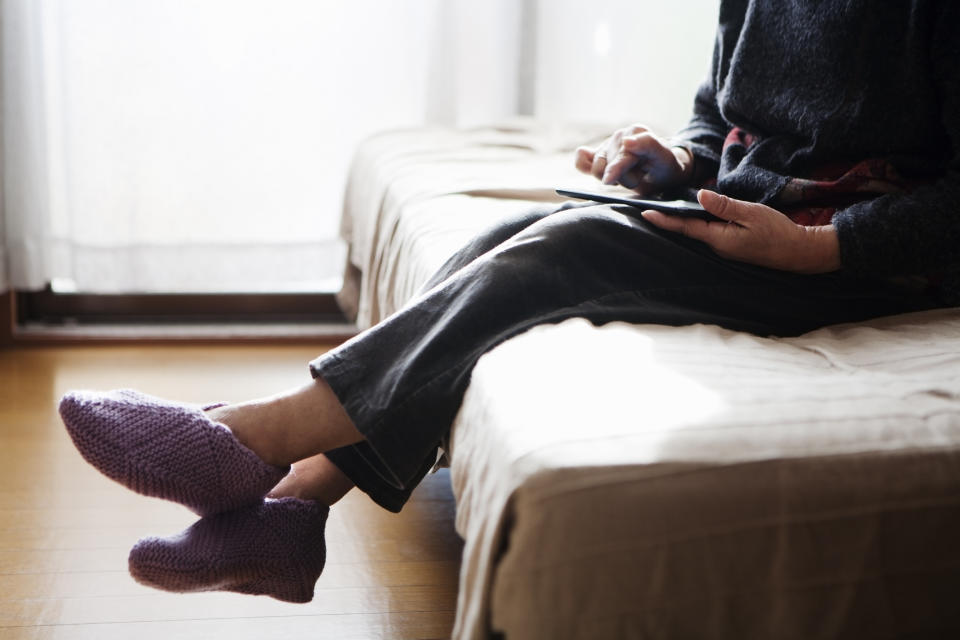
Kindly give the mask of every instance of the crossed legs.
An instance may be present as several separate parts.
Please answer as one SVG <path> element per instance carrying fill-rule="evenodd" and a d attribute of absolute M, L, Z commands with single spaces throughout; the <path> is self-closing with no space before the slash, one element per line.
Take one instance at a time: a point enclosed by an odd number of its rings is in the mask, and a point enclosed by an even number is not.
<path fill-rule="evenodd" d="M 277 466 L 292 465 L 291 470 L 267 495 L 272 498 L 290 497 L 305 500 L 314 500 L 330 507 L 354 487 L 353 482 L 325 456 L 323 452 L 362 441 L 363 437 L 357 430 L 328 385 L 319 378 L 301 387 L 256 400 L 214 408 L 206 412 L 210 418 L 227 426 L 238 440 L 266 462 Z"/>
<path fill-rule="evenodd" d="M 217 406 L 204 410 L 126 390 L 103 393 L 75 392 L 65 395 L 60 408 L 66 427 L 82 455 L 103 473 L 139 493 L 179 502 L 203 517 L 176 536 L 142 538 L 131 550 L 129 564 L 131 575 L 144 584 L 172 591 L 224 590 L 265 595 L 292 602 L 309 601 L 325 562 L 324 529 L 329 507 L 347 493 L 354 484 L 320 452 L 363 440 L 326 384 L 319 379 L 299 388 L 266 398 L 235 405 Z"/>
<path fill-rule="evenodd" d="M 363 437 L 357 430 L 329 386 L 320 378 L 306 385 L 268 397 L 211 409 L 207 413 L 210 418 L 229 427 L 237 439 L 266 462 L 279 466 L 291 464 L 291 471 L 266 495 L 275 499 L 290 497 L 305 500 L 313 500 L 330 507 L 355 487 L 353 483 L 323 452 L 361 441 Z"/>
<path fill-rule="evenodd" d="M 255 401 L 201 410 L 126 391 L 101 394 L 68 394 L 60 406 L 64 421 L 81 454 L 102 472 L 138 492 L 180 502 L 203 517 L 179 536 L 143 539 L 131 553 L 130 570 L 141 582 L 176 591 L 219 589 L 265 594 L 291 601 L 309 600 L 325 559 L 323 532 L 328 508 L 356 484 L 382 506 L 397 511 L 432 462 L 436 448 L 451 424 L 477 359 L 499 343 L 536 324 L 583 316 L 598 324 L 614 320 L 676 325 L 705 322 L 761 334 L 794 334 L 827 324 L 919 309 L 928 301 L 907 299 L 882 287 L 834 276 L 796 276 L 725 261 L 697 243 L 662 232 L 608 207 L 584 207 L 573 210 L 530 213 L 484 236 L 459 252 L 409 307 L 311 364 L 315 379 L 299 388 Z"/>
<path fill-rule="evenodd" d="M 363 438 L 328 385 L 321 379 L 315 379 L 301 387 L 264 398 L 210 409 L 207 413 L 211 419 L 226 425 L 237 439 L 265 462 L 277 466 L 289 465 L 333 449 L 360 442 Z"/>

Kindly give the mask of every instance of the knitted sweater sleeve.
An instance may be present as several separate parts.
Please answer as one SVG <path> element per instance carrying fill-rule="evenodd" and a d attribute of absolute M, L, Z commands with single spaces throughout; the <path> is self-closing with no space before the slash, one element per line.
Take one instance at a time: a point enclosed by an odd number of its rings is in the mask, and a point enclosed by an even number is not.
<path fill-rule="evenodd" d="M 671 143 L 675 146 L 683 146 L 690 150 L 695 157 L 698 175 L 704 177 L 715 177 L 718 170 L 723 143 L 730 128 L 725 122 L 719 112 L 713 79 L 715 75 L 713 70 L 716 66 L 718 53 L 715 49 L 710 75 L 699 87 L 694 101 L 693 114 L 687 125 L 673 136 Z"/>
<path fill-rule="evenodd" d="M 930 58 L 940 97 L 941 120 L 945 134 L 943 142 L 945 171 L 937 182 L 902 195 L 887 195 L 851 206 L 838 212 L 833 219 L 840 243 L 841 257 L 845 270 L 858 275 L 871 276 L 888 276 L 938 273 L 946 279 L 946 289 L 958 293 L 960 281 L 960 38 L 955 37 L 960 30 L 960 2 L 943 2 L 943 10 L 930 46 Z"/>
<path fill-rule="evenodd" d="M 729 61 L 725 62 L 724 52 L 731 52 L 735 46 L 743 22 L 747 4 L 744 0 L 727 0 L 721 4 L 720 23 L 717 30 L 709 72 L 696 94 L 693 107 L 693 114 L 687 125 L 675 134 L 671 141 L 673 145 L 687 147 L 695 156 L 697 167 L 697 176 L 701 179 L 716 177 L 725 139 L 731 128 L 721 114 L 717 97 L 717 88 L 729 65 Z"/>

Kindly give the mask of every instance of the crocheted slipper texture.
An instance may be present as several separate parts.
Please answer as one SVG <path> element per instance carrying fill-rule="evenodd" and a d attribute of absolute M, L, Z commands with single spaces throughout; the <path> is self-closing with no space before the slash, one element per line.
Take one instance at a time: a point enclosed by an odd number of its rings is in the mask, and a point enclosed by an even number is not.
<path fill-rule="evenodd" d="M 129 573 L 141 584 L 173 592 L 189 592 L 219 590 L 269 596 L 287 602 L 309 602 L 313 597 L 315 584 L 323 569 L 325 561 L 324 529 L 329 508 L 321 503 L 293 498 L 266 499 L 258 505 L 203 518 L 179 534 L 168 537 L 150 537 L 139 540 L 129 554 Z"/>
<path fill-rule="evenodd" d="M 141 494 L 181 503 L 202 517 L 257 503 L 288 473 L 290 467 L 278 467 L 265 463 L 252 451 L 240 443 L 225 425 L 213 421 L 201 410 L 193 406 L 171 402 L 131 390 L 119 390 L 108 392 L 70 392 L 60 402 L 60 414 L 75 445 L 85 459 L 108 477 Z"/>

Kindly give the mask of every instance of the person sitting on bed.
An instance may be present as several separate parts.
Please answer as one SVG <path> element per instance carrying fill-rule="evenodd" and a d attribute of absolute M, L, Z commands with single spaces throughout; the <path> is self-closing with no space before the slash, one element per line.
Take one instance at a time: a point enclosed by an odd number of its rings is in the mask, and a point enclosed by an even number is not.
<path fill-rule="evenodd" d="M 577 168 L 646 196 L 692 188 L 704 208 L 723 220 L 710 222 L 648 211 L 632 217 L 611 206 L 574 203 L 526 212 L 486 232 L 458 251 L 404 309 L 310 363 L 311 378 L 302 387 L 260 400 L 200 409 L 130 391 L 69 393 L 61 401 L 61 415 L 81 455 L 108 476 L 141 493 L 180 502 L 202 517 L 176 537 L 141 539 L 130 553 L 130 571 L 139 582 L 174 591 L 218 589 L 269 595 L 287 601 L 309 601 L 325 561 L 323 534 L 329 507 L 356 485 L 387 510 L 398 511 L 435 461 L 481 354 L 533 326 L 581 316 L 599 325 L 613 320 L 671 325 L 708 323 L 761 335 L 795 335 L 828 325 L 957 304 L 960 292 L 960 2 L 907 0 L 878 7 L 871 0 L 803 1 L 722 0 L 711 72 L 697 94 L 690 124 L 668 141 L 637 125 L 616 132 L 600 146 L 576 151 Z"/>

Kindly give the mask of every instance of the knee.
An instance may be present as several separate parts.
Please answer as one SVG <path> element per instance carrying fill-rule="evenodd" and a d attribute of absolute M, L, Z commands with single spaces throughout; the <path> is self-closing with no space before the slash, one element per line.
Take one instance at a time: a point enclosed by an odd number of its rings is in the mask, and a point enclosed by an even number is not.
<path fill-rule="evenodd" d="M 648 224 L 637 217 L 627 215 L 607 206 L 593 206 L 589 207 L 559 211 L 530 226 L 525 233 L 518 235 L 519 240 L 531 240 L 538 251 L 555 259 L 561 259 L 565 256 L 609 250 L 639 241 L 646 232 Z"/>
<path fill-rule="evenodd" d="M 506 278 L 544 278 L 548 273 L 556 275 L 593 268 L 597 263 L 624 258 L 630 251 L 630 227 L 636 224 L 646 224 L 605 207 L 586 207 L 555 212 L 538 220 L 504 242 L 488 255 L 489 261 L 486 268 Z"/>
<path fill-rule="evenodd" d="M 559 277 L 564 275 L 578 277 L 582 274 L 615 274 L 619 277 L 632 273 L 663 270 L 665 266 L 686 260 L 691 252 L 700 253 L 708 251 L 697 242 L 672 233 L 660 230 L 630 211 L 604 205 L 580 208 L 557 212 L 535 223 L 503 245 L 497 261 L 506 273 L 526 270 L 549 271 Z"/>

